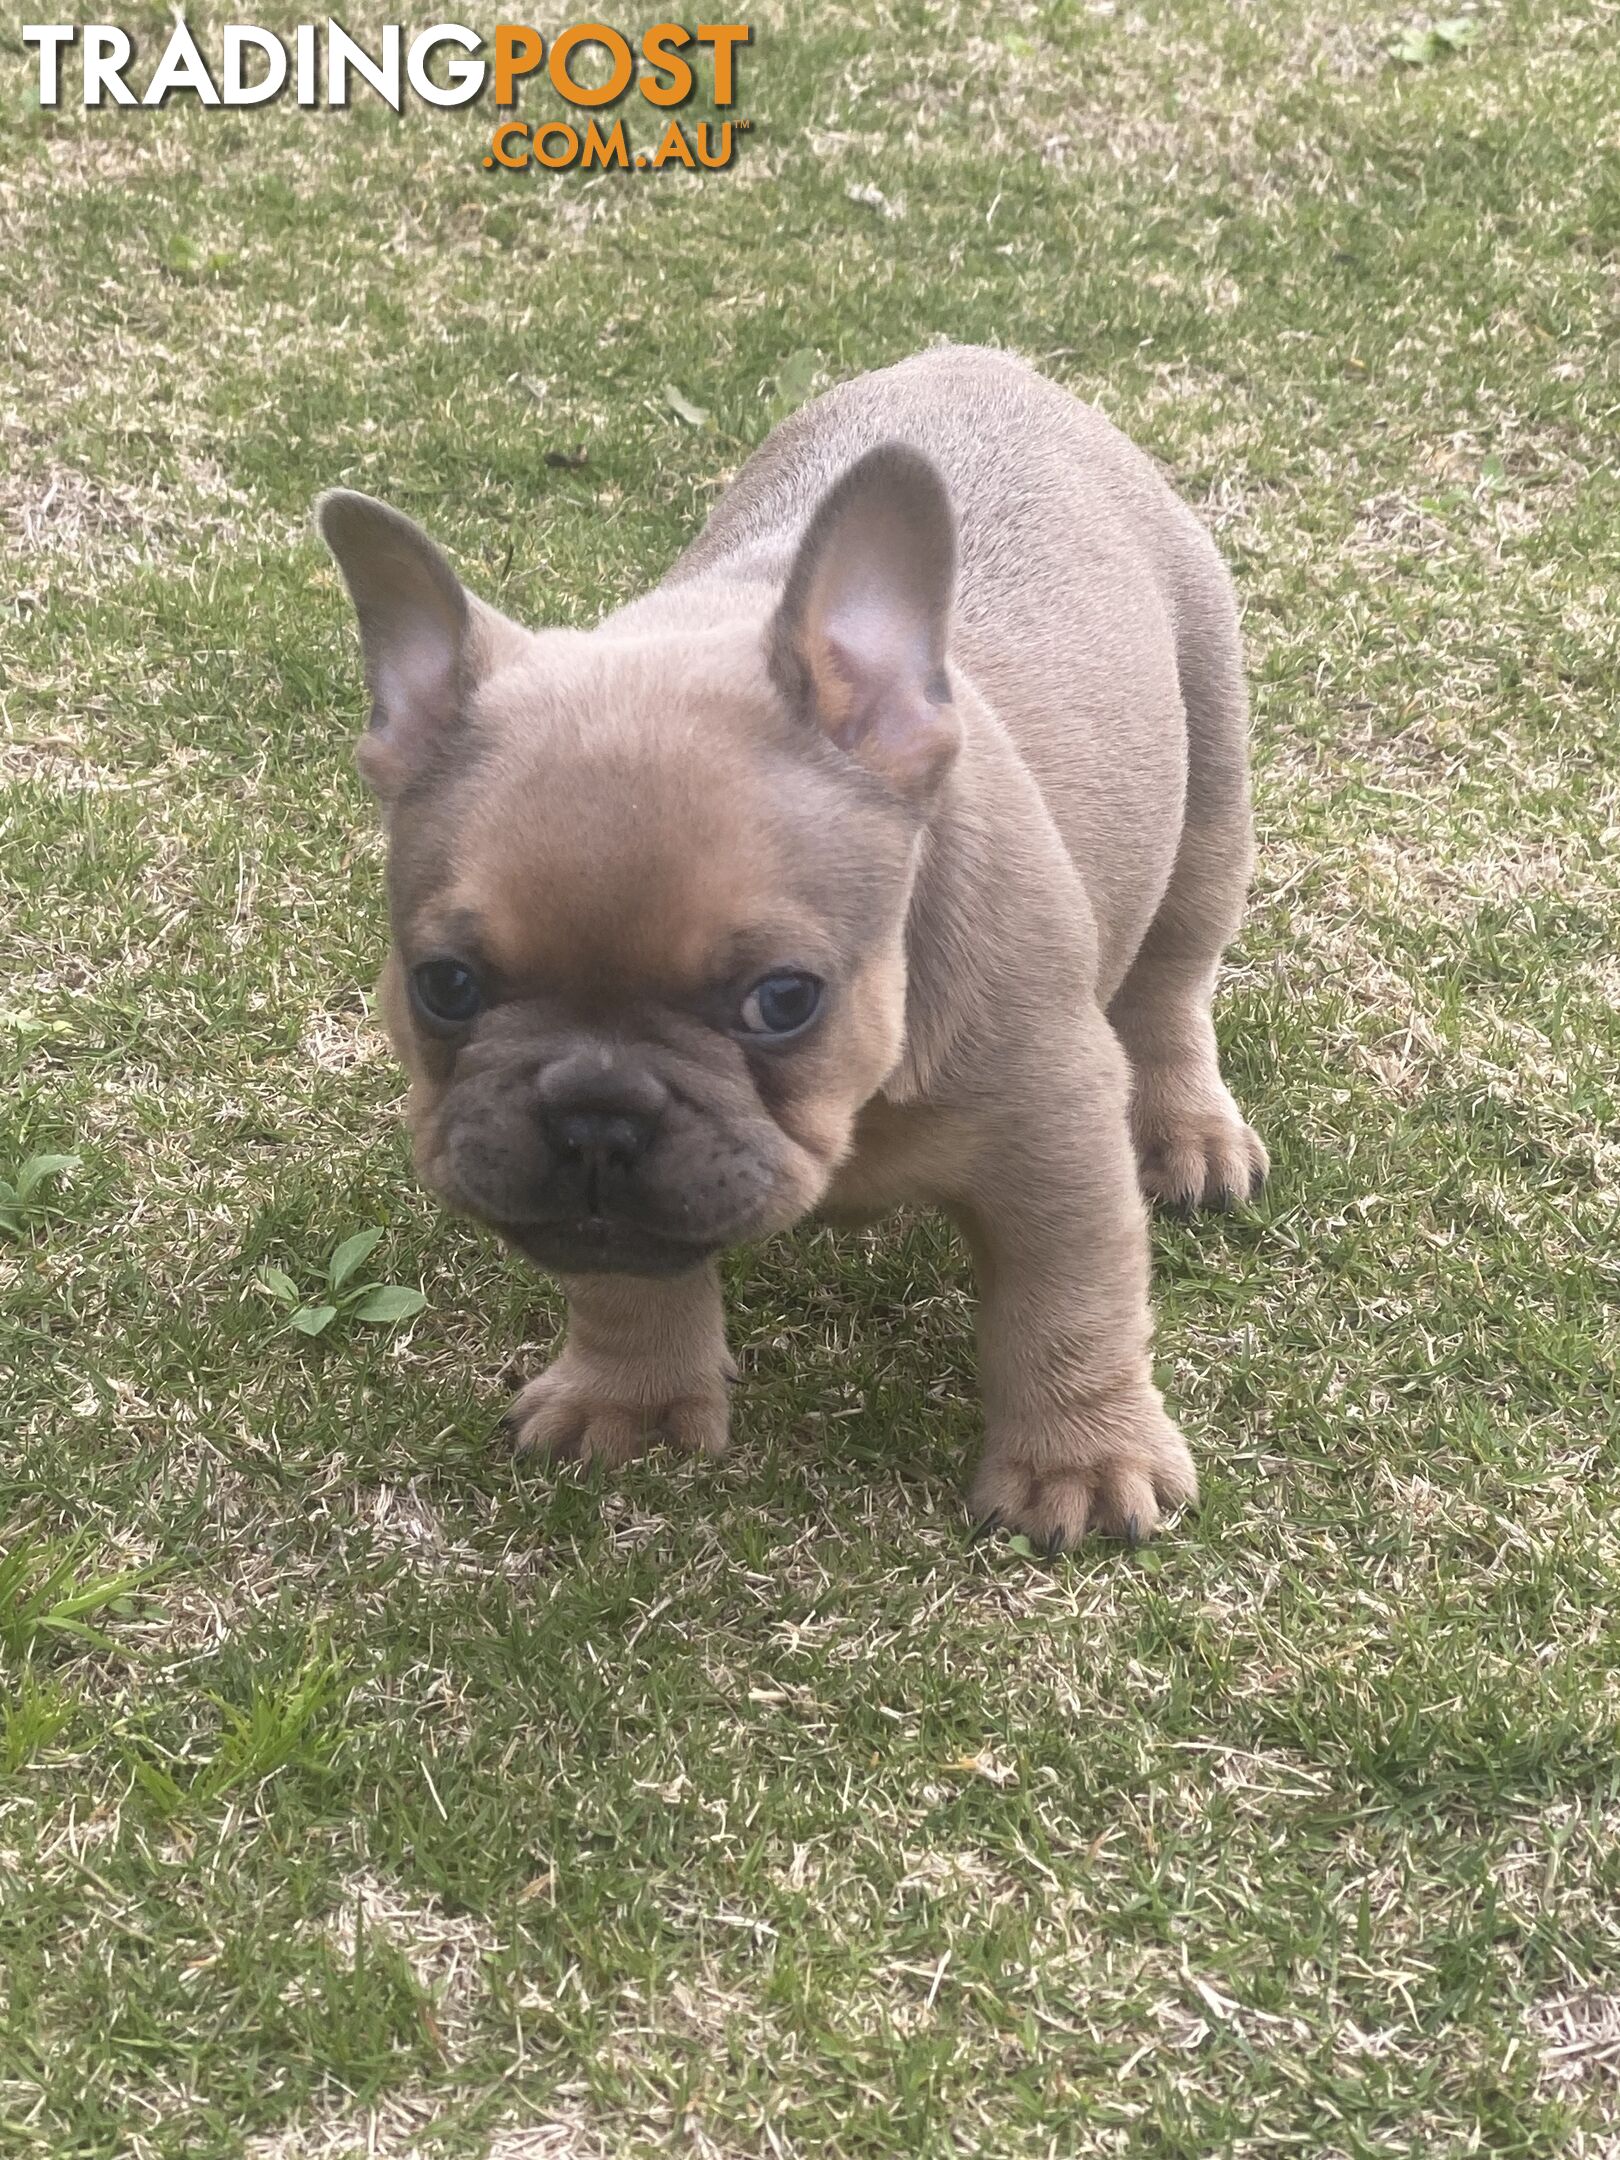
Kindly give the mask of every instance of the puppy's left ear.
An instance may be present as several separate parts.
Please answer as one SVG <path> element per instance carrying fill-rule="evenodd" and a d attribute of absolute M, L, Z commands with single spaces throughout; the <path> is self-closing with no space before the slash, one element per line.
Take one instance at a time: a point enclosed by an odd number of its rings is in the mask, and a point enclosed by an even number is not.
<path fill-rule="evenodd" d="M 955 579 L 956 522 L 944 481 L 930 459 L 901 443 L 886 443 L 866 454 L 828 490 L 804 534 L 770 633 L 769 660 L 773 680 L 791 707 L 819 725 L 841 749 L 907 796 L 925 797 L 943 776 L 960 742 L 960 724 L 952 707 L 945 663 Z"/>
<path fill-rule="evenodd" d="M 479 620 L 489 613 L 468 595 L 441 551 L 408 517 L 377 500 L 345 489 L 323 494 L 316 506 L 316 524 L 341 569 L 356 611 L 372 705 L 369 728 L 357 748 L 357 763 L 370 786 L 385 803 L 451 748 L 460 729 L 465 697 L 476 672 Z"/>

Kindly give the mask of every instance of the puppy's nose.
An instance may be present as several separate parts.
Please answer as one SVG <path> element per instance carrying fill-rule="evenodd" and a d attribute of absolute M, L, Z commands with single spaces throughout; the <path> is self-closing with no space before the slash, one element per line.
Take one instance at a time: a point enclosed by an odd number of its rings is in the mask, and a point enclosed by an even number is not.
<path fill-rule="evenodd" d="M 541 1074 L 536 1089 L 536 1110 L 541 1130 L 555 1157 L 556 1172 L 565 1185 L 576 1187 L 588 1211 L 595 1215 L 618 1192 L 652 1142 L 668 1100 L 667 1088 L 653 1074 L 616 1064 L 601 1055 L 583 1051 L 556 1061 Z"/>
<path fill-rule="evenodd" d="M 540 1121 L 544 1134 L 555 1152 L 566 1162 L 597 1173 L 629 1169 L 645 1151 L 653 1135 L 657 1117 L 651 1114 L 597 1109 L 542 1109 Z"/>

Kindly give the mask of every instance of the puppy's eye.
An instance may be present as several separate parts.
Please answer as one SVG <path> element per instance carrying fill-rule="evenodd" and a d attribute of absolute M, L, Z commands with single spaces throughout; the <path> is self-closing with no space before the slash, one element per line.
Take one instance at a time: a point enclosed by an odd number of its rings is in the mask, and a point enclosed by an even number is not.
<path fill-rule="evenodd" d="M 763 978 L 746 996 L 740 1010 L 740 1026 L 748 1033 L 780 1038 L 798 1033 L 816 1016 L 822 1001 L 823 983 L 811 974 L 794 971 L 782 971 Z"/>
<path fill-rule="evenodd" d="M 424 962 L 413 969 L 410 980 L 414 1001 L 420 1014 L 431 1024 L 443 1028 L 459 1028 L 468 1025 L 482 1008 L 484 1001 L 482 989 L 475 972 L 463 962 L 442 957 Z"/>

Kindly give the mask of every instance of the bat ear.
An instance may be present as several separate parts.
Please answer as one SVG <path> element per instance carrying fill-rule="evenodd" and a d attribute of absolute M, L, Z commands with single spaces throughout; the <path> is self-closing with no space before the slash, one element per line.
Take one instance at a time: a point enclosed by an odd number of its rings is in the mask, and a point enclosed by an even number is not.
<path fill-rule="evenodd" d="M 378 500 L 342 489 L 323 494 L 316 505 L 316 525 L 340 568 L 356 612 L 372 706 L 369 726 L 356 751 L 360 769 L 375 793 L 386 801 L 428 764 L 461 729 L 475 607 L 443 554 L 415 522 Z"/>
<path fill-rule="evenodd" d="M 770 635 L 769 661 L 774 682 L 791 706 L 819 725 L 840 748 L 905 794 L 926 795 L 943 776 L 960 742 L 960 724 L 951 704 L 946 662 L 956 563 L 956 520 L 944 480 L 928 457 L 900 443 L 886 443 L 863 456 L 827 491 L 803 536 Z"/>

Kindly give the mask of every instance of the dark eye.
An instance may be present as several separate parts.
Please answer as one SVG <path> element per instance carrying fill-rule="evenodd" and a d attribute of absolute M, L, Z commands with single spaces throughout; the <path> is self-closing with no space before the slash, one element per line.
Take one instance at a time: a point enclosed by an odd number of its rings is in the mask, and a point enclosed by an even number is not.
<path fill-rule="evenodd" d="M 820 1008 L 824 985 L 813 975 L 795 971 L 783 971 L 764 978 L 747 994 L 740 1011 L 741 1027 L 748 1033 L 779 1037 L 791 1036 L 806 1027 Z"/>
<path fill-rule="evenodd" d="M 411 972 L 411 987 L 418 1010 L 429 1023 L 440 1027 L 455 1028 L 466 1026 L 480 1011 L 484 1002 L 481 986 L 473 970 L 461 961 L 446 958 L 424 961 Z"/>

